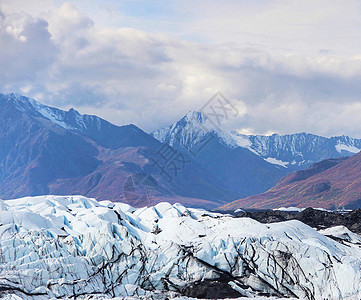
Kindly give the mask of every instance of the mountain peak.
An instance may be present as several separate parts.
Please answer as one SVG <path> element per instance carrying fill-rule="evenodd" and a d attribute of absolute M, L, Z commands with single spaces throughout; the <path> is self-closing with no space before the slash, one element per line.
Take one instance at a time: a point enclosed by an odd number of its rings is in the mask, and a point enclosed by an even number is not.
<path fill-rule="evenodd" d="M 76 115 L 80 115 L 80 113 L 76 110 L 74 108 L 70 108 L 68 111 L 68 112 Z"/>
<path fill-rule="evenodd" d="M 17 93 L 12 92 L 12 93 L 6 94 L 4 95 L 10 97 L 8 98 L 21 99 L 22 97 L 26 98 L 25 97 Z"/>
<path fill-rule="evenodd" d="M 204 113 L 197 111 L 190 111 L 182 118 L 185 120 L 189 122 L 193 122 L 195 120 L 199 122 L 200 123 L 204 123 L 207 119 L 207 115 L 204 114 Z"/>
<path fill-rule="evenodd" d="M 31 98 L 15 93 L 1 94 L 0 92 L 0 103 L 4 104 L 8 104 L 12 105 L 15 109 L 25 112 L 32 115 L 36 115 L 39 113 L 36 108 L 42 106 L 42 104 Z"/>
<path fill-rule="evenodd" d="M 8 100 L 15 102 L 29 103 L 31 104 L 35 103 L 39 103 L 34 99 L 14 92 L 6 94 L 0 94 L 0 96 L 4 97 Z"/>
<path fill-rule="evenodd" d="M 83 130 L 87 126 L 84 122 L 83 117 L 79 112 L 72 108 L 67 111 L 62 110 L 57 108 L 45 105 L 31 98 L 15 93 L 11 93 L 7 94 L 0 94 L 0 98 L 6 103 L 10 103 L 17 109 L 30 115 L 38 117 L 42 117 L 57 125 L 61 126 L 65 129 L 73 130 L 78 132 Z"/>

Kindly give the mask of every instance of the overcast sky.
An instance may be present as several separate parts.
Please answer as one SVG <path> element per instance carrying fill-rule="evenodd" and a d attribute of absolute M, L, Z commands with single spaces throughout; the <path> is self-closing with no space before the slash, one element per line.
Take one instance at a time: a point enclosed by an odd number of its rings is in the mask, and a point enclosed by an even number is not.
<path fill-rule="evenodd" d="M 32 97 L 43 103 L 65 109 L 73 107 L 83 113 L 96 114 L 118 125 L 133 123 L 148 132 L 172 123 L 190 110 L 199 110 L 218 90 L 238 108 L 240 115 L 223 126 L 240 132 L 258 134 L 308 132 L 327 136 L 348 135 L 361 138 L 361 2 L 348 0 L 258 1 L 196 1 L 77 0 L 71 1 L 49 0 L 1 0 L 0 8 L 0 93 L 16 92 Z"/>

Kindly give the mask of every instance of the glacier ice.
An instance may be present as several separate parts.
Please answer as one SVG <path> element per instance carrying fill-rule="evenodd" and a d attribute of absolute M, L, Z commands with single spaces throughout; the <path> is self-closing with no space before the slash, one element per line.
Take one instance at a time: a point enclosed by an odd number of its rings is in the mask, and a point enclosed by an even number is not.
<path fill-rule="evenodd" d="M 340 227 L 319 232 L 298 221 L 264 224 L 248 218 L 238 218 L 198 209 L 186 208 L 179 204 L 159 203 L 153 207 L 135 209 L 128 205 L 109 201 L 98 201 L 80 196 L 40 196 L 0 201 L 0 290 L 5 294 L 26 298 L 60 298 L 91 295 L 102 295 L 106 297 L 146 297 L 150 294 L 169 293 L 192 296 L 192 286 L 221 281 L 241 296 L 248 297 L 262 295 L 308 299 L 359 299 L 361 295 L 361 253 L 358 236 Z M 350 236 L 349 243 L 343 243 L 327 236 L 341 237 Z"/>

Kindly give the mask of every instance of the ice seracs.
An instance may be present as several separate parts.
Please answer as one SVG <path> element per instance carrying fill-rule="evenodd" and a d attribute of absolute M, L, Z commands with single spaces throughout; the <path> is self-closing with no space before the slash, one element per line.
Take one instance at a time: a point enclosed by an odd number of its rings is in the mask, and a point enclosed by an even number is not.
<path fill-rule="evenodd" d="M 222 292 L 230 297 L 255 296 L 261 293 L 278 297 L 298 297 L 302 299 L 358 299 L 361 295 L 361 249 L 355 244 L 340 243 L 320 233 L 299 221 L 292 221 L 270 224 L 263 224 L 248 218 L 236 218 L 203 210 L 191 209 L 178 204 L 160 203 L 155 206 L 136 209 L 124 204 L 107 201 L 100 202 L 80 196 L 40 196 L 4 201 L 0 201 L 0 251 L 0 286 L 3 293 L 16 294 L 23 298 L 62 298 L 93 294 L 123 297 L 172 292 L 178 295 L 194 297 L 201 290 L 217 298 L 217 292 L 222 285 Z M 356 237 L 352 236 L 350 241 L 355 241 Z"/>

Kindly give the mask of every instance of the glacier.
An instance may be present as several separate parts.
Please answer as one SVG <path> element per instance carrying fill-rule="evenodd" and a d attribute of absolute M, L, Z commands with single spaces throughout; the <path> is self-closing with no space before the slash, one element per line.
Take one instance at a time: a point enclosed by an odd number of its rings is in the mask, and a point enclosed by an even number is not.
<path fill-rule="evenodd" d="M 269 224 L 262 224 L 250 218 L 236 218 L 232 216 L 199 209 L 187 208 L 179 204 L 159 203 L 153 207 L 135 208 L 122 203 L 107 201 L 98 201 L 80 196 L 39 196 L 0 201 L 0 288 L 2 295 L 12 299 L 39 299 L 96 296 L 107 298 L 120 297 L 146 298 L 151 296 L 160 299 L 180 297 L 214 298 L 215 294 L 221 297 L 286 297 L 306 299 L 359 299 L 361 295 L 361 260 L 360 237 L 341 226 L 318 231 L 296 220 Z"/>

